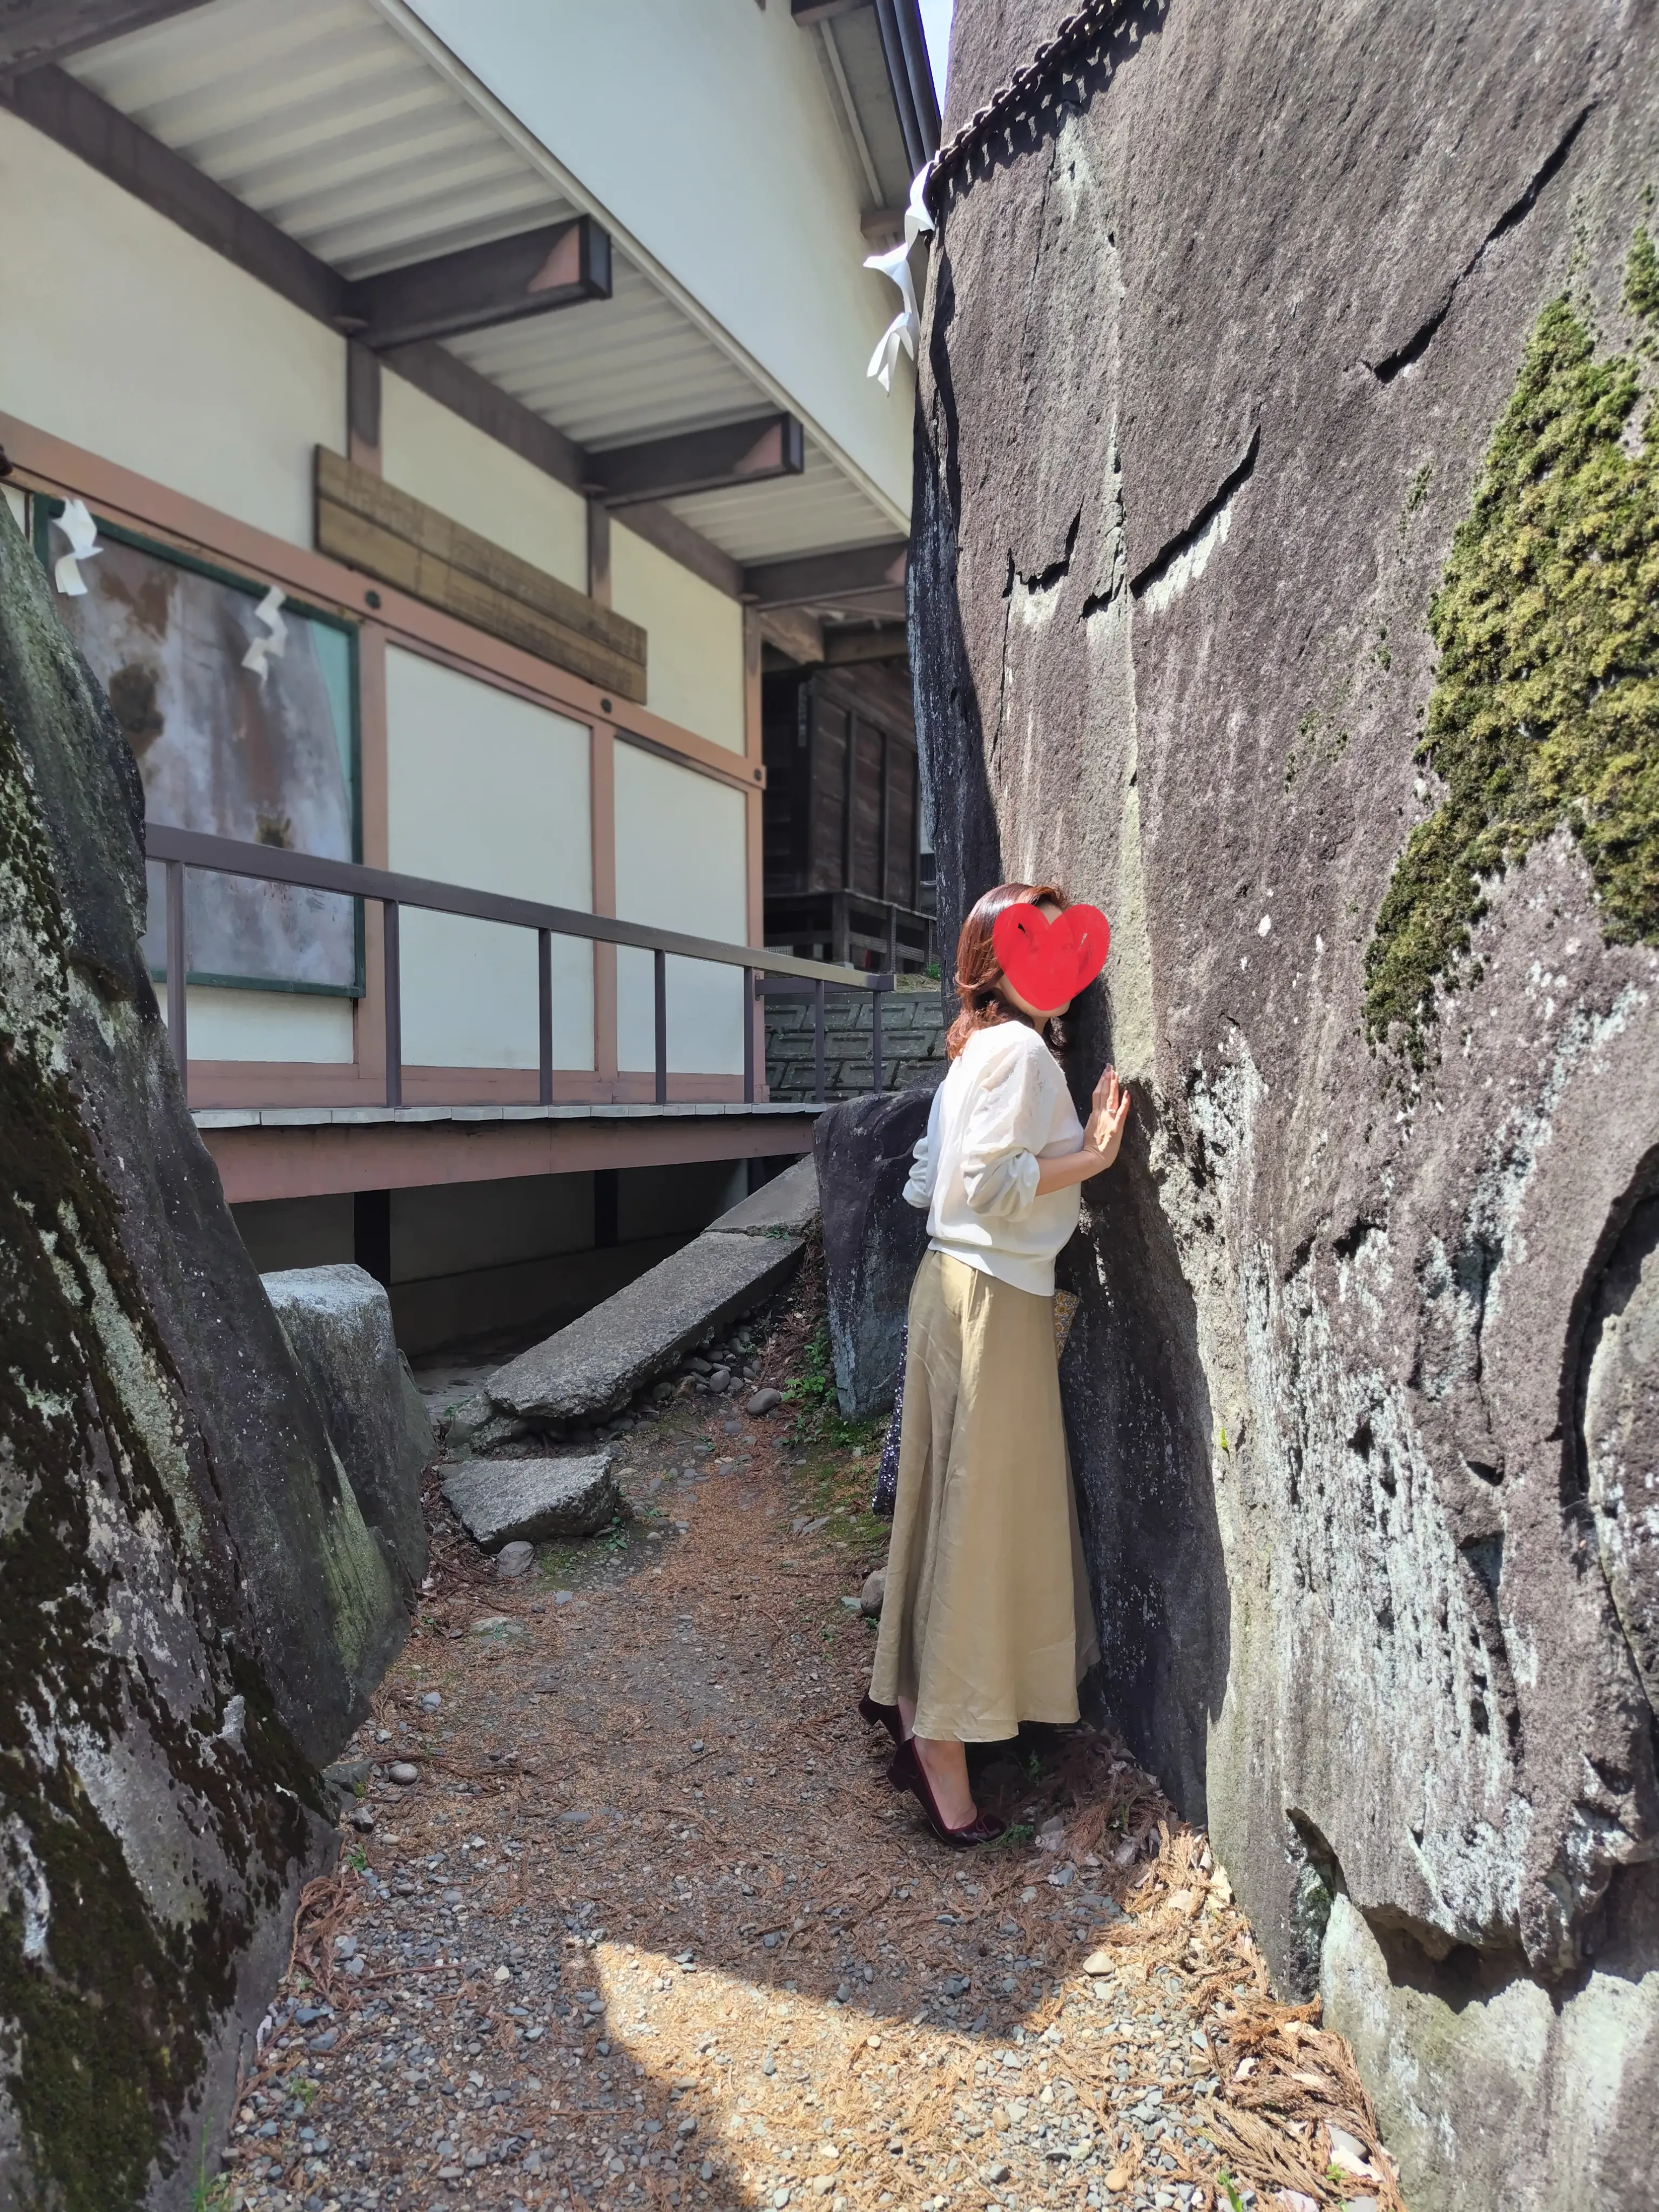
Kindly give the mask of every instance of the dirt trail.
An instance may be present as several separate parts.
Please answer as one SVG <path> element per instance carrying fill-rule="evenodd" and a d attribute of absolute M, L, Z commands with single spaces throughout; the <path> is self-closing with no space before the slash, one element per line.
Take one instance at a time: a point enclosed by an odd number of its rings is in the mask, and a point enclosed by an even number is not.
<path fill-rule="evenodd" d="M 377 1762 L 339 1875 L 313 1887 L 262 2063 L 241 2100 L 228 2166 L 206 2201 L 258 2212 L 441 2207 L 898 2208 L 1279 2204 L 1401 2204 L 1346 2046 L 1310 2015 L 1270 2003 L 1260 1959 L 1207 1847 L 1110 1740 L 1088 1732 L 1020 1746 L 981 1779 L 980 1796 L 1020 1823 L 1006 1844 L 964 1856 L 943 1850 L 884 1781 L 885 1749 L 855 1718 L 872 1634 L 847 1605 L 879 1540 L 858 1507 L 868 1485 L 867 1441 L 820 1417 L 806 1449 L 790 1412 L 751 1422 L 705 1400 L 682 1403 L 618 1445 L 635 1520 L 588 1546 L 546 1550 L 526 1582 L 499 1580 L 436 1508 L 434 1592 L 356 1750 Z M 780 1317 L 768 1372 L 800 1369 L 811 1290 Z M 394 1759 L 419 1772 L 407 1788 L 386 1778 Z"/>

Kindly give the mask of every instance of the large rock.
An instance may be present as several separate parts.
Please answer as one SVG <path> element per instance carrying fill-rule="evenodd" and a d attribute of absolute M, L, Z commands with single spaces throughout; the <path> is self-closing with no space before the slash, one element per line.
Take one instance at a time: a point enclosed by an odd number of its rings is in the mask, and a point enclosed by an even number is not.
<path fill-rule="evenodd" d="M 316 1767 L 340 1747 L 406 1624 L 396 1592 L 225 1205 L 215 1169 L 187 1115 L 137 940 L 146 907 L 140 786 L 131 752 L 55 613 L 43 573 L 0 502 L 0 2204 L 168 2209 L 191 2203 L 287 1952 L 292 1904 L 331 1844 Z"/>
<path fill-rule="evenodd" d="M 319 1407 L 367 1524 L 381 1542 L 405 1590 L 417 1586 L 428 1570 L 428 1541 L 421 1501 L 422 1477 L 438 1453 L 425 1405 L 396 1343 L 388 1296 L 384 1287 L 359 1266 L 337 1264 L 268 1273 L 260 1279 Z"/>
<path fill-rule="evenodd" d="M 447 1437 L 448 1451 L 481 1454 L 527 1434 L 559 1435 L 575 1425 L 605 1419 L 727 1321 L 750 1310 L 777 1290 L 799 1267 L 804 1247 L 799 1237 L 769 1229 L 755 1234 L 708 1231 L 574 1322 L 496 1371 L 453 1418 Z"/>
<path fill-rule="evenodd" d="M 1136 1110 L 1120 1166 L 1091 1187 L 1070 1277 L 1084 1299 L 1061 1370 L 1110 1690 L 1137 1747 L 1214 1835 L 1283 1987 L 1325 1985 L 1334 2021 L 1390 2063 L 1372 2075 L 1415 2209 L 1645 2204 L 1652 2169 L 1634 2114 L 1650 2086 L 1659 1949 L 1635 1902 L 1659 1845 L 1654 1757 L 1650 1263 L 1641 1243 L 1659 1127 L 1659 744 L 1651 691 L 1659 447 L 1643 440 L 1659 280 L 1644 200 L 1659 112 L 1653 15 L 1518 4 L 1448 12 L 1419 0 L 1372 12 L 1200 3 L 1138 9 L 948 185 L 927 283 L 911 583 L 912 662 L 948 945 L 964 903 L 1002 875 L 1052 874 L 1113 918 L 1108 973 L 1078 1010 L 1078 1095 L 1109 1053 L 1132 1081 Z M 1042 0 L 969 0 L 957 13 L 946 137 L 1054 29 Z M 1492 2130 L 1514 2030 L 1560 2007 L 1561 2033 L 1532 2034 L 1528 2097 L 1566 2113 L 1592 2020 L 1603 2160 L 1590 2188 L 1571 2131 Z"/>
<path fill-rule="evenodd" d="M 933 1091 L 925 1089 L 861 1098 L 829 1108 L 817 1120 L 814 1140 L 821 1199 L 829 1326 L 841 1411 L 848 1419 L 863 1419 L 891 1407 L 910 1288 L 927 1242 L 927 1215 L 902 1198 L 915 1143 L 926 1128 Z"/>
<path fill-rule="evenodd" d="M 444 1495 L 457 1516 L 480 1547 L 495 1552 L 509 1544 L 594 1534 L 612 1522 L 621 1504 L 611 1474 L 612 1456 L 609 1451 L 582 1456 L 478 1460 L 461 1462 L 444 1479 Z"/>

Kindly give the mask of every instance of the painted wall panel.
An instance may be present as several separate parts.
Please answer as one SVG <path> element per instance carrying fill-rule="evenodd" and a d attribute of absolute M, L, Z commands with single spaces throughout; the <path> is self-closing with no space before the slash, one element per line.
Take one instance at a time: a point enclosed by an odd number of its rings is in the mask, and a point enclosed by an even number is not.
<path fill-rule="evenodd" d="M 592 889 L 587 727 L 409 652 L 392 647 L 386 655 L 389 865 L 394 870 L 591 911 Z M 538 1051 L 536 940 L 532 932 L 409 910 L 402 915 L 403 1050 L 408 1065 L 535 1067 Z M 592 954 L 586 940 L 553 939 L 554 1064 L 575 1070 L 592 1067 Z"/>
<path fill-rule="evenodd" d="M 613 519 L 611 540 L 613 604 L 617 611 L 644 626 L 647 634 L 647 705 L 652 712 L 713 742 L 742 753 L 744 744 L 743 623 L 741 606 Z"/>
<path fill-rule="evenodd" d="M 586 503 L 579 495 L 388 370 L 382 377 L 382 471 L 387 481 L 584 592 L 587 590 Z"/>
<path fill-rule="evenodd" d="M 349 1064 L 353 1058 L 354 1003 L 347 999 L 307 994 L 191 986 L 186 999 L 188 1047 L 191 1060 L 234 1060 Z M 155 987 L 164 1013 L 167 999 L 165 983 Z"/>
<path fill-rule="evenodd" d="M 616 749 L 617 911 L 626 919 L 741 944 L 746 940 L 744 797 L 732 787 L 619 742 Z M 743 1058 L 739 971 L 672 957 L 667 962 L 668 1056 L 672 1072 L 742 1073 Z M 654 1066 L 654 1005 L 652 957 L 643 951 L 622 947 L 617 953 L 618 1063 L 625 1071 Z"/>
<path fill-rule="evenodd" d="M 890 398 L 864 374 L 872 347 L 897 307 L 894 287 L 862 266 L 861 187 L 836 118 L 816 36 L 796 27 L 787 6 L 687 5 L 685 0 L 607 0 L 602 8 L 538 0 L 410 0 L 415 12 L 637 244 L 670 274 L 884 497 L 896 524 L 909 512 L 913 387 L 907 363 Z M 731 129 L 710 127 L 719 116 L 734 118 Z"/>
<path fill-rule="evenodd" d="M 0 109 L 0 202 L 14 216 L 0 226 L 0 388 L 8 412 L 292 543 L 311 544 L 311 453 L 317 442 L 344 449 L 345 341 L 11 115 Z"/>

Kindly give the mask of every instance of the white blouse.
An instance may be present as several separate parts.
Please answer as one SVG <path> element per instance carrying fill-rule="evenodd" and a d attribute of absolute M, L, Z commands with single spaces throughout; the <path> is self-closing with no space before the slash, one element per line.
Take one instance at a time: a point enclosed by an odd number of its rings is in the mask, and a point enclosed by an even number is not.
<path fill-rule="evenodd" d="M 1073 1154 L 1083 1147 L 1084 1132 L 1072 1103 L 1059 1063 L 1033 1027 L 1012 1019 L 975 1032 L 938 1089 L 903 1194 L 908 1203 L 928 1212 L 929 1246 L 1027 1292 L 1052 1297 L 1054 1258 L 1078 1225 L 1080 1186 L 1036 1195 L 1039 1158 Z"/>

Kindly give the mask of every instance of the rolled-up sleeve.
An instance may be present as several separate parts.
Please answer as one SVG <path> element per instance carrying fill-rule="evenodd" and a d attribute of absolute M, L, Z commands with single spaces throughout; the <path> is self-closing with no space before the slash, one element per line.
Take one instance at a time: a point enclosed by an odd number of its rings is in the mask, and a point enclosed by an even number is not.
<path fill-rule="evenodd" d="M 926 1129 L 914 1147 L 912 1167 L 902 1194 L 905 1202 L 919 1210 L 927 1211 L 931 1206 L 936 1180 L 939 1148 L 937 1132 L 940 1103 L 936 1091 Z"/>
<path fill-rule="evenodd" d="M 1039 1171 L 1037 1152 L 1048 1139 L 1053 1103 L 1046 1095 L 1042 1062 L 1018 1036 L 1013 1034 L 984 1067 L 964 1127 L 961 1165 L 964 1194 L 970 1209 L 981 1217 L 1014 1221 L 1027 1216 L 1035 1200 Z"/>

